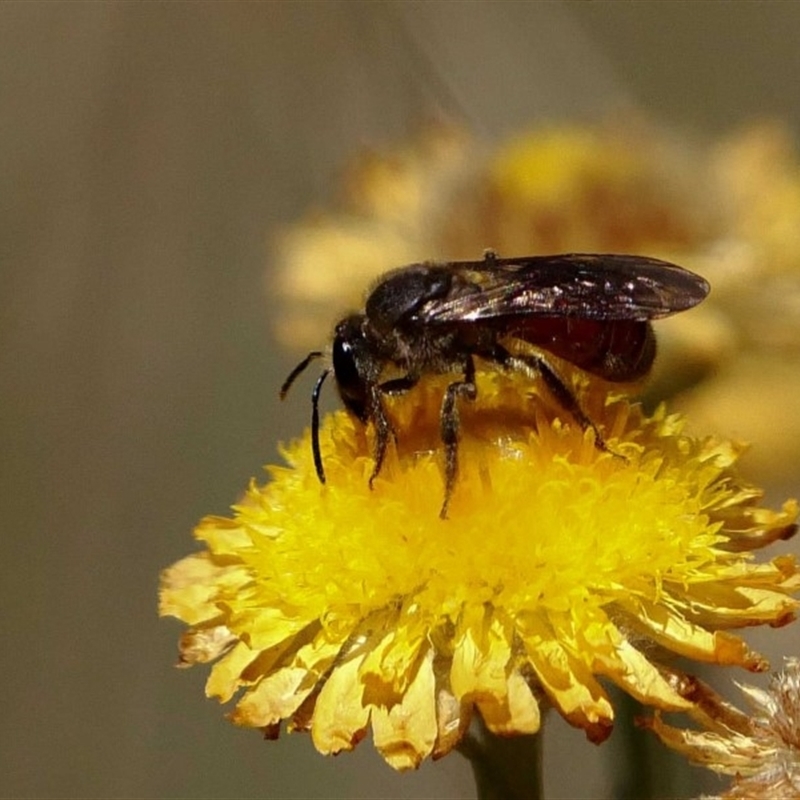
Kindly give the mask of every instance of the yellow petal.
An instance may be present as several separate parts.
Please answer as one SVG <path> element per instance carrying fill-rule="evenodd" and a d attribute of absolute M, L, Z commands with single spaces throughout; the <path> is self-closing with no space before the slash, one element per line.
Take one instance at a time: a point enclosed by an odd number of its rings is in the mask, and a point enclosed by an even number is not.
<path fill-rule="evenodd" d="M 274 607 L 247 607 L 237 611 L 231 610 L 228 615 L 229 624 L 253 650 L 267 650 L 296 635 L 309 626 L 308 620 L 287 615 L 283 609 Z"/>
<path fill-rule="evenodd" d="M 363 660 L 362 656 L 350 659 L 333 670 L 318 695 L 313 714 L 311 726 L 312 739 L 317 749 L 324 754 L 333 754 L 346 750 L 351 750 L 365 735 L 370 716 L 369 708 L 363 704 L 363 685 L 358 679 L 358 673 Z"/>
<path fill-rule="evenodd" d="M 250 535 L 245 527 L 236 519 L 232 519 L 216 516 L 208 516 L 201 521 L 194 531 L 195 538 L 206 543 L 211 551 L 217 556 L 233 555 L 238 556 L 241 549 L 249 546 L 251 541 Z"/>
<path fill-rule="evenodd" d="M 235 646 L 238 640 L 226 626 L 222 625 L 190 629 L 181 636 L 179 644 L 180 658 L 178 666 L 187 667 L 197 663 L 206 663 L 218 658 Z"/>
<path fill-rule="evenodd" d="M 501 735 L 533 734 L 539 731 L 541 724 L 541 715 L 539 704 L 528 683 L 519 672 L 512 672 L 507 679 L 505 692 L 501 695 L 487 695 L 478 699 L 477 704 L 486 725 L 493 733 Z"/>
<path fill-rule="evenodd" d="M 712 632 L 690 622 L 663 606 L 643 601 L 635 601 L 626 598 L 620 604 L 631 611 L 630 623 L 635 626 L 644 628 L 655 641 L 684 656 L 723 665 L 737 665 L 754 672 L 766 671 L 769 667 L 768 662 L 759 654 L 748 647 L 744 641 L 724 631 Z"/>
<path fill-rule="evenodd" d="M 230 715 L 231 721 L 238 725 L 260 728 L 275 724 L 292 715 L 314 688 L 314 683 L 308 681 L 308 672 L 301 667 L 287 667 L 278 670 L 265 677 L 255 688 L 247 692 Z"/>
<path fill-rule="evenodd" d="M 798 601 L 772 590 L 755 588 L 745 585 L 731 585 L 718 582 L 690 586 L 686 592 L 673 590 L 671 594 L 686 616 L 707 627 L 722 628 L 734 628 L 768 623 L 774 627 L 778 627 L 791 621 L 798 606 Z M 773 577 L 772 587 L 777 583 Z"/>
<path fill-rule="evenodd" d="M 448 683 L 449 674 L 443 669 L 434 669 L 434 673 L 437 679 L 436 686 L 436 712 L 437 734 L 436 740 L 432 754 L 435 759 L 441 758 L 455 748 L 469 727 L 471 719 L 471 707 L 461 702 L 450 689 Z"/>
<path fill-rule="evenodd" d="M 373 707 L 371 717 L 373 734 L 375 746 L 387 762 L 395 769 L 404 770 L 418 767 L 421 761 L 432 752 L 437 736 L 435 685 L 433 669 L 433 652 L 430 648 L 400 701 L 389 708 L 382 706 Z"/>
<path fill-rule="evenodd" d="M 160 593 L 159 612 L 161 616 L 175 616 L 190 625 L 199 625 L 222 617 L 218 603 L 219 597 L 235 592 L 252 579 L 249 573 L 242 566 L 222 565 L 215 562 L 208 552 L 191 554 L 162 572 Z"/>
<path fill-rule="evenodd" d="M 643 703 L 666 710 L 686 710 L 692 707 L 692 703 L 681 696 L 648 659 L 625 639 L 621 639 L 617 646 L 616 659 L 605 661 L 597 666 L 598 672 L 606 675 L 636 699 Z"/>
<path fill-rule="evenodd" d="M 450 676 L 450 684 L 456 697 L 462 700 L 473 702 L 485 697 L 505 698 L 508 667 L 511 654 L 510 635 L 504 633 L 500 624 L 496 619 L 491 620 L 487 630 L 483 617 L 484 611 L 479 606 L 471 620 L 466 611 L 462 626 L 467 628 L 456 642 Z"/>
<path fill-rule="evenodd" d="M 206 684 L 206 696 L 219 698 L 222 703 L 230 700 L 239 688 L 248 682 L 242 680 L 242 672 L 259 655 L 242 642 L 238 642 L 236 646 L 213 666 Z"/>
<path fill-rule="evenodd" d="M 421 634 L 414 635 L 406 628 L 401 627 L 382 638 L 365 657 L 359 676 L 365 687 L 364 702 L 378 706 L 388 706 L 398 702 L 408 687 L 408 681 L 413 673 L 413 669 L 419 657 L 419 651 L 425 639 Z"/>
<path fill-rule="evenodd" d="M 754 753 L 747 737 L 732 733 L 724 736 L 713 732 L 704 732 L 677 728 L 665 724 L 657 714 L 653 719 L 643 721 L 643 725 L 657 734 L 664 744 L 687 757 L 695 763 L 701 764 L 719 772 L 730 774 L 748 774 L 753 772 L 761 759 L 753 759 Z"/>
<path fill-rule="evenodd" d="M 612 707 L 605 693 L 586 666 L 568 652 L 552 635 L 540 621 L 528 619 L 525 623 L 525 630 L 522 639 L 528 659 L 547 695 L 569 723 L 585 730 L 587 737 L 594 742 L 601 742 L 610 734 L 614 715 Z"/>
<path fill-rule="evenodd" d="M 714 520 L 723 522 L 726 535 L 730 538 L 724 547 L 735 552 L 739 552 L 761 548 L 773 542 L 793 536 L 797 528 L 796 523 L 800 509 L 796 500 L 789 500 L 784 503 L 781 512 L 754 506 L 742 506 L 741 503 L 733 504 L 731 508 L 723 510 L 716 509 L 713 514 Z M 760 499 L 762 494 L 760 491 L 755 491 L 755 499 Z"/>

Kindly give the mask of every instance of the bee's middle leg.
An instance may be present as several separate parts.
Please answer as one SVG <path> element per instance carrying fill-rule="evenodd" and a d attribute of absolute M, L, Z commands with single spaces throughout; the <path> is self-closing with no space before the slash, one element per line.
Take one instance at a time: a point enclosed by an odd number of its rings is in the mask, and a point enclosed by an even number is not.
<path fill-rule="evenodd" d="M 475 382 L 475 367 L 473 358 L 470 354 L 465 362 L 463 380 L 452 383 L 447 387 L 442 403 L 440 415 L 440 435 L 445 447 L 445 495 L 442 507 L 440 511 L 440 518 L 446 519 L 449 502 L 458 471 L 458 445 L 460 425 L 458 410 L 456 400 L 461 396 L 473 401 L 477 395 L 477 388 Z"/>

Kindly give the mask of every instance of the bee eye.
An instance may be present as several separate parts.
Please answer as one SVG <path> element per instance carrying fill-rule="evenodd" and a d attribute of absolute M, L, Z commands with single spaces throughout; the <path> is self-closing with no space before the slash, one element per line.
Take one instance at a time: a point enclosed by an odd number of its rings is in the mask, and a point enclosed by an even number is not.
<path fill-rule="evenodd" d="M 344 404 L 351 412 L 363 422 L 367 421 L 367 395 L 365 381 L 359 372 L 354 343 L 339 332 L 334 338 L 332 352 L 333 366 L 338 390 Z"/>
<path fill-rule="evenodd" d="M 336 378 L 340 385 L 348 385 L 359 381 L 359 377 L 355 359 L 354 350 L 352 344 L 339 335 L 334 339 L 332 357 Z"/>

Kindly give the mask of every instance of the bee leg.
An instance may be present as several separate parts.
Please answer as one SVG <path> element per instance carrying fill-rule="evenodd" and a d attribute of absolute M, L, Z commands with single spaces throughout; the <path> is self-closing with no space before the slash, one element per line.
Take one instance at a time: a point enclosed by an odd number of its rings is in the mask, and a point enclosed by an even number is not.
<path fill-rule="evenodd" d="M 381 383 L 379 387 L 381 394 L 394 395 L 402 394 L 415 386 L 419 380 L 419 376 L 408 375 Z"/>
<path fill-rule="evenodd" d="M 369 480 L 370 490 L 381 469 L 390 436 L 397 442 L 396 432 L 389 421 L 381 400 L 382 395 L 393 395 L 400 394 L 414 387 L 419 380 L 418 376 L 407 375 L 400 378 L 390 380 L 378 385 L 372 400 L 373 411 L 372 418 L 376 432 L 376 439 L 374 455 L 374 468 Z"/>
<path fill-rule="evenodd" d="M 573 418 L 580 426 L 582 430 L 591 429 L 595 436 L 595 444 L 598 449 L 605 452 L 612 452 L 607 445 L 600 431 L 591 419 L 584 412 L 574 394 L 543 358 L 532 355 L 513 355 L 500 345 L 496 345 L 489 358 L 504 368 L 516 370 L 540 376 L 551 393 L 557 401 Z"/>
<path fill-rule="evenodd" d="M 319 398 L 322 386 L 331 370 L 327 369 L 322 372 L 317 381 L 312 392 L 312 423 L 311 427 L 312 435 L 312 451 L 316 472 L 320 483 L 325 484 L 326 480 L 324 470 L 321 452 L 319 435 L 320 431 L 319 406 Z M 311 356 L 305 360 L 310 361 Z"/>
<path fill-rule="evenodd" d="M 419 377 L 409 374 L 399 378 L 388 380 L 379 385 L 380 394 L 392 396 L 402 394 L 414 387 L 419 381 Z M 396 431 L 390 427 L 390 432 L 397 445 L 397 438 Z"/>
<path fill-rule="evenodd" d="M 384 408 L 381 399 L 380 386 L 376 388 L 371 404 L 371 419 L 375 427 L 376 436 L 374 450 L 374 465 L 372 473 L 369 479 L 369 486 L 372 490 L 374 482 L 381 470 L 390 436 L 396 436 Z"/>
<path fill-rule="evenodd" d="M 583 430 L 591 429 L 594 434 L 596 447 L 600 450 L 606 452 L 611 452 L 602 434 L 593 421 L 585 414 L 573 392 L 568 388 L 562 380 L 544 361 L 540 360 L 539 372 L 549 390 L 555 397 L 560 405 L 576 420 Z"/>
<path fill-rule="evenodd" d="M 448 386 L 443 399 L 440 415 L 440 434 L 445 447 L 445 496 L 439 515 L 441 519 L 446 519 L 449 502 L 456 479 L 458 468 L 457 454 L 460 424 L 456 401 L 459 396 L 463 396 L 470 400 L 474 400 L 477 395 L 477 388 L 475 382 L 475 369 L 473 357 L 469 355 L 466 360 L 463 380 L 452 383 Z"/>

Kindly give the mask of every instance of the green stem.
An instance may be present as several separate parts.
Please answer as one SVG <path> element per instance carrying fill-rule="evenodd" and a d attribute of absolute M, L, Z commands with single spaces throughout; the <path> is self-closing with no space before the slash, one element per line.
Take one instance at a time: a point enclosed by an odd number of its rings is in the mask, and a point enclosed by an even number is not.
<path fill-rule="evenodd" d="M 650 742 L 656 738 L 642 736 L 642 730 L 635 725 L 634 720 L 635 715 L 642 712 L 642 706 L 626 694 L 620 691 L 615 706 L 618 711 L 618 721 L 615 727 L 616 738 L 622 751 L 623 768 L 616 773 L 613 797 L 636 797 L 644 800 L 654 797 L 653 751 Z"/>
<path fill-rule="evenodd" d="M 541 731 L 536 735 L 497 736 L 487 729 L 477 714 L 471 728 L 458 747 L 459 751 L 470 761 L 476 782 L 478 800 L 542 800 L 543 795 L 542 778 L 542 742 Z"/>

